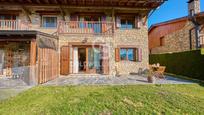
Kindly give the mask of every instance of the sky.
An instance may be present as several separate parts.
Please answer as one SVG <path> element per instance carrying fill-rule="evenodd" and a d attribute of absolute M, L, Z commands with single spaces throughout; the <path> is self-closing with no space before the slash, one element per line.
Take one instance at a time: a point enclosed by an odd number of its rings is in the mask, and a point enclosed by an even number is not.
<path fill-rule="evenodd" d="M 149 17 L 148 24 L 149 28 L 152 24 L 154 24 L 166 21 L 173 19 L 178 18 L 185 16 L 189 15 L 188 14 L 188 6 L 187 1 L 189 0 L 169 0 L 167 1 L 161 6 Z M 204 11 L 204 0 L 200 0 L 201 2 L 201 11 Z"/>

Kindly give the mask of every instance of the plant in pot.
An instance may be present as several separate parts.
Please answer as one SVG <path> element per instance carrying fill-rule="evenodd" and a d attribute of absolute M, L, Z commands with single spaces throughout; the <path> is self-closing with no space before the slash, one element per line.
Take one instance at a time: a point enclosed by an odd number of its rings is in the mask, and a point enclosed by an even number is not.
<path fill-rule="evenodd" d="M 147 71 L 146 74 L 148 83 L 155 83 L 155 78 L 153 73 L 153 69 L 152 71 L 151 69 Z"/>

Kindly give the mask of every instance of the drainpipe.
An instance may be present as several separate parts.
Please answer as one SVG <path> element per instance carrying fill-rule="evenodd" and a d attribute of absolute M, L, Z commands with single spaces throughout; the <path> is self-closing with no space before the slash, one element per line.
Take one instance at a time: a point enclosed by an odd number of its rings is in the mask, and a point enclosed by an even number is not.
<path fill-rule="evenodd" d="M 194 25 L 195 30 L 196 44 L 196 49 L 200 48 L 200 41 L 199 37 L 200 33 L 200 24 L 196 21 L 196 17 L 194 14 L 193 16 L 189 16 L 190 22 L 191 20 Z"/>
<path fill-rule="evenodd" d="M 189 47 L 191 51 L 192 49 L 192 32 L 193 28 L 189 30 L 189 42 L 190 40 L 189 46 L 191 47 Z"/>
<path fill-rule="evenodd" d="M 196 49 L 200 48 L 200 41 L 199 37 L 200 31 L 200 26 L 197 22 L 195 18 L 194 17 L 193 21 L 192 21 L 195 27 L 193 28 L 195 28 L 195 32 L 196 42 Z"/>

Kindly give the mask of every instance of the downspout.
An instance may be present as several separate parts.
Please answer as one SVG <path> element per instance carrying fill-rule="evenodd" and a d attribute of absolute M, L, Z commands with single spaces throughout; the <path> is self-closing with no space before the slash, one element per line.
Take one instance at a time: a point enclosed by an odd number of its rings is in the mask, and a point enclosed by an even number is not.
<path fill-rule="evenodd" d="M 200 42 L 199 38 L 200 34 L 200 24 L 196 21 L 196 17 L 194 14 L 193 16 L 189 16 L 190 22 L 191 20 L 194 25 L 195 30 L 196 44 L 196 49 L 200 48 Z"/>
<path fill-rule="evenodd" d="M 193 28 L 189 30 L 189 46 L 191 47 L 189 47 L 191 51 L 192 49 L 192 32 Z"/>

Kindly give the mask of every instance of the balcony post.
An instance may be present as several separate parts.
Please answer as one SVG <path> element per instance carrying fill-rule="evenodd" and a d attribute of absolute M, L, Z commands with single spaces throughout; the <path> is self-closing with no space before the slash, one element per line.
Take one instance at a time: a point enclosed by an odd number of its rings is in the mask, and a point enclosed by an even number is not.
<path fill-rule="evenodd" d="M 115 27 L 115 11 L 116 10 L 112 9 L 112 33 L 114 33 Z"/>

